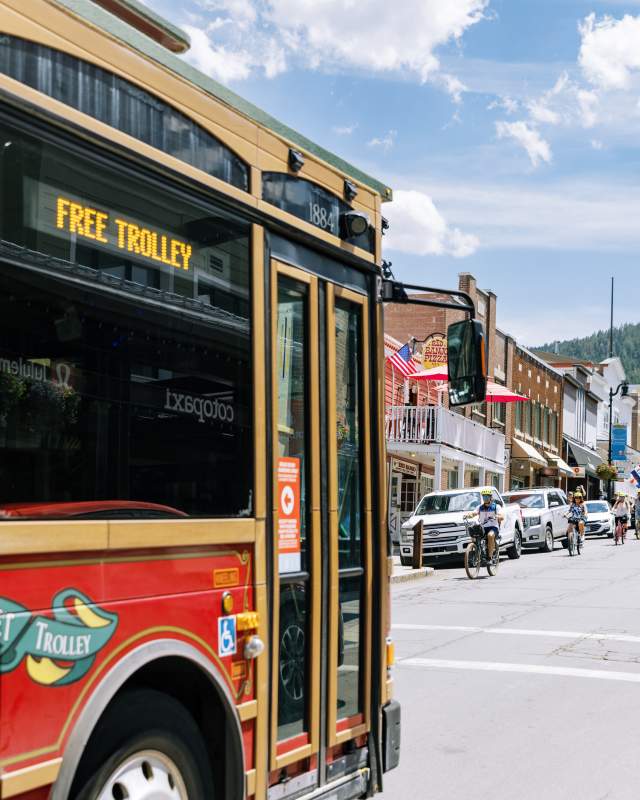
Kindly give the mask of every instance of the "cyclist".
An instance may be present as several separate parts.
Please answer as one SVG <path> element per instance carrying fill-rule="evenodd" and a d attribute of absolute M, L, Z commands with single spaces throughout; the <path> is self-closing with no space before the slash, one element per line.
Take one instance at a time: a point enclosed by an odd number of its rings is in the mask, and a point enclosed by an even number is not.
<path fill-rule="evenodd" d="M 482 502 L 475 513 L 479 519 L 479 523 L 484 530 L 487 540 L 487 550 L 489 559 L 492 559 L 500 532 L 500 526 L 504 520 L 504 516 L 499 511 L 496 503 L 492 498 L 493 493 L 491 488 L 485 488 L 480 491 L 482 498 Z"/>
<path fill-rule="evenodd" d="M 638 532 L 638 526 L 640 523 L 640 489 L 638 489 L 637 495 L 634 502 L 635 520 L 635 528 Z"/>
<path fill-rule="evenodd" d="M 616 520 L 616 529 L 619 522 L 622 526 L 622 539 L 624 543 L 630 515 L 630 508 L 624 492 L 620 491 L 614 504 L 612 509 Z"/>
<path fill-rule="evenodd" d="M 586 510 L 584 504 L 584 495 L 579 490 L 575 490 L 567 515 L 569 523 L 567 534 L 571 526 L 575 527 L 577 532 L 580 537 L 582 542 L 584 542 L 585 523 L 587 518 Z"/>

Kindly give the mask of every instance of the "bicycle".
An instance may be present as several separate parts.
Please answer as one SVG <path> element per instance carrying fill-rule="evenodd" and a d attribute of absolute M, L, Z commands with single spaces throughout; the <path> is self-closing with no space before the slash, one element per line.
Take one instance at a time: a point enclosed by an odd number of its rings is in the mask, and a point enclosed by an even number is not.
<path fill-rule="evenodd" d="M 464 557 L 464 564 L 467 575 L 471 580 L 476 579 L 482 566 L 486 566 L 489 576 L 495 576 L 497 573 L 500 559 L 499 546 L 499 535 L 496 536 L 495 546 L 493 556 L 489 559 L 487 547 L 487 538 L 484 530 L 481 525 L 477 524 L 472 525 L 465 521 L 465 526 L 468 534 L 472 540 L 467 546 Z"/>
<path fill-rule="evenodd" d="M 583 547 L 582 537 L 579 528 L 579 523 L 570 521 L 568 525 L 567 534 L 567 538 L 569 554 L 572 558 L 576 553 L 580 555 L 582 551 Z"/>
<path fill-rule="evenodd" d="M 626 536 L 623 519 L 622 517 L 616 517 L 615 538 L 615 545 L 624 544 Z"/>

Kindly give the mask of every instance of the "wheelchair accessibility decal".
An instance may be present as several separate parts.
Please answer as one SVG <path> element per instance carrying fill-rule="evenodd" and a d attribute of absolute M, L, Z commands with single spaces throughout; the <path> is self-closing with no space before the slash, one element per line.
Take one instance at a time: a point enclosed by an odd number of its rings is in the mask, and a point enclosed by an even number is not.
<path fill-rule="evenodd" d="M 93 664 L 98 653 L 111 639 L 118 625 L 118 616 L 99 608 L 85 595 L 77 590 L 69 588 L 56 594 L 52 602 L 53 618 L 37 615 L 33 616 L 27 608 L 8 599 L 0 597 L 0 674 L 12 672 L 25 659 L 27 673 L 33 681 L 45 686 L 63 686 L 76 682 L 85 676 Z"/>
<path fill-rule="evenodd" d="M 236 616 L 228 616 L 218 618 L 218 653 L 220 657 L 232 656 L 236 654 L 237 650 Z"/>

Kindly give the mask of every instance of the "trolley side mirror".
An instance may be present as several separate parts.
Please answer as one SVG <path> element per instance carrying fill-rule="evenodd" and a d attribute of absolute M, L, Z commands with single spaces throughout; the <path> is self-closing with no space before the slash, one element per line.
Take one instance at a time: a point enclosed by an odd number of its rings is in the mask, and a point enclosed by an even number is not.
<path fill-rule="evenodd" d="M 450 406 L 455 407 L 473 403 L 485 402 L 486 396 L 487 381 L 486 364 L 486 353 L 484 329 L 482 323 L 475 319 L 470 319 L 455 323 L 448 327 L 448 356 L 449 396 Z"/>

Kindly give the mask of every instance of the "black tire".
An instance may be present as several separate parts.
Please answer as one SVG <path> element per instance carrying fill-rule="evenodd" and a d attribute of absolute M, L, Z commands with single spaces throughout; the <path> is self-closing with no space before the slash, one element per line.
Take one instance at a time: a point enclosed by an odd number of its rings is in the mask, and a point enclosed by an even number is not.
<path fill-rule="evenodd" d="M 499 548 L 496 547 L 496 550 L 492 559 L 488 561 L 487 566 L 487 571 L 489 575 L 493 577 L 497 574 L 500 562 Z"/>
<path fill-rule="evenodd" d="M 464 562 L 465 570 L 469 578 L 472 580 L 478 577 L 481 563 L 480 553 L 478 547 L 474 542 L 470 542 L 467 546 L 464 556 Z"/>
<path fill-rule="evenodd" d="M 118 768 L 138 753 L 154 751 L 169 760 L 175 768 L 176 781 L 181 780 L 189 799 L 214 798 L 214 786 L 207 750 L 195 720 L 182 704 L 170 696 L 156 690 L 142 689 L 123 692 L 105 711 L 92 735 L 81 761 L 69 795 L 70 800 L 95 800 L 102 794 Z"/>
<path fill-rule="evenodd" d="M 554 548 L 554 540 L 553 531 L 550 526 L 546 528 L 545 537 L 545 542 L 543 548 L 544 552 L 553 552 Z"/>
<path fill-rule="evenodd" d="M 412 566 L 412 557 L 410 556 L 405 556 L 401 555 L 400 557 L 401 565 L 405 567 L 409 567 Z"/>
<path fill-rule="evenodd" d="M 507 549 L 507 554 L 510 559 L 515 560 L 520 558 L 522 551 L 522 536 L 519 527 L 516 526 L 514 534 L 514 544 Z"/>
<path fill-rule="evenodd" d="M 575 536 L 576 536 L 575 532 L 572 532 L 568 537 L 568 548 L 569 554 L 572 558 L 573 557 L 575 553 Z"/>
<path fill-rule="evenodd" d="M 581 555 L 583 549 L 582 540 L 580 533 L 576 533 L 576 547 L 577 555 Z"/>

